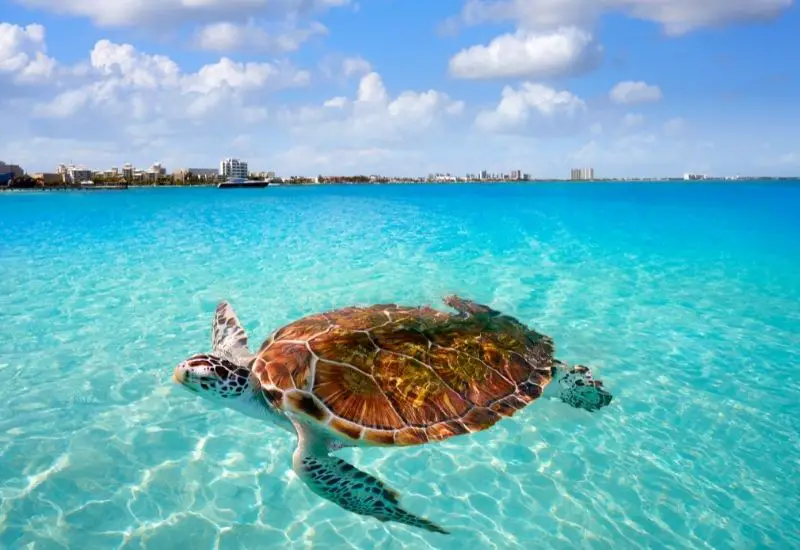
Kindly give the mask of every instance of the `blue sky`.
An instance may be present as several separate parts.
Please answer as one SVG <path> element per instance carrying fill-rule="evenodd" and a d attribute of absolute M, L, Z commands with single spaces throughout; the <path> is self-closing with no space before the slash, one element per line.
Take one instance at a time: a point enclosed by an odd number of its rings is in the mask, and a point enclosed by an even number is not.
<path fill-rule="evenodd" d="M 229 155 L 248 160 L 252 169 L 304 175 L 370 173 L 423 176 L 431 172 L 524 171 L 538 177 L 567 177 L 570 167 L 593 166 L 598 176 L 664 176 L 692 171 L 720 175 L 751 174 L 800 175 L 800 60 L 800 13 L 792 0 L 427 0 L 122 0 L 108 3 L 91 0 L 0 0 L 0 115 L 9 131 L 0 142 L 0 160 L 20 164 L 29 171 L 53 171 L 56 164 L 69 161 L 98 169 L 132 162 L 143 168 L 158 160 L 170 169 L 212 167 Z"/>

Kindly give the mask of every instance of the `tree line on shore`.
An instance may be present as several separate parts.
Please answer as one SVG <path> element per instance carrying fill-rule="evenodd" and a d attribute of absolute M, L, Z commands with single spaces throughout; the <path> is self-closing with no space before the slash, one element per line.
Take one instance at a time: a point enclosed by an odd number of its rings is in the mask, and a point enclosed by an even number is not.
<path fill-rule="evenodd" d="M 146 179 L 98 174 L 93 176 L 91 180 L 94 185 L 165 186 L 190 186 L 211 185 L 227 180 L 225 176 L 200 176 L 189 173 L 180 174 L 158 175 Z M 12 177 L 5 187 L 15 189 L 80 187 L 80 183 L 73 183 L 62 180 L 49 182 L 41 178 L 36 178 L 28 174 L 24 174 Z M 274 178 L 278 182 L 290 184 L 298 184 L 319 182 L 332 183 L 364 183 L 376 180 L 372 177 L 363 175 L 347 176 L 320 176 L 316 178 L 297 176 L 293 176 L 285 178 Z M 388 178 L 380 178 L 379 181 L 388 180 Z M 259 179 L 251 176 L 247 179 Z"/>

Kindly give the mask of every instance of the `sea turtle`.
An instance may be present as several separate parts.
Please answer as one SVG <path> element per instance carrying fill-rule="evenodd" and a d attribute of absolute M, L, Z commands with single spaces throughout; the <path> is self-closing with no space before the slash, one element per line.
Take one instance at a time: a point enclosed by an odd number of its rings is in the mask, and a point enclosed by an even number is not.
<path fill-rule="evenodd" d="M 174 368 L 173 379 L 189 391 L 258 419 L 268 419 L 298 435 L 292 469 L 313 492 L 347 510 L 383 521 L 394 521 L 440 533 L 448 533 L 443 528 L 402 508 L 398 494 L 374 477 L 331 454 L 334 450 L 356 446 L 409 446 L 444 440 L 453 436 L 481 431 L 508 417 L 543 395 L 558 398 L 574 407 L 594 411 L 610 404 L 612 396 L 585 366 L 569 366 L 554 358 L 552 340 L 493 308 L 450 295 L 443 300 L 458 313 L 446 313 L 427 306 L 409 307 L 390 304 L 344 308 L 304 317 L 273 331 L 255 355 L 248 350 L 248 337 L 231 306 L 223 300 L 217 307 L 212 326 L 212 352 L 193 355 Z"/>

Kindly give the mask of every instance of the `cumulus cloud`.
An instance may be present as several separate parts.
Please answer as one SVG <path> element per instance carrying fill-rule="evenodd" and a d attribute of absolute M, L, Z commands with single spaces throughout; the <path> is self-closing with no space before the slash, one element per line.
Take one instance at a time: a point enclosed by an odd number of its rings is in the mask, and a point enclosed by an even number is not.
<path fill-rule="evenodd" d="M 328 29 L 320 23 L 314 22 L 305 27 L 299 28 L 293 25 L 283 25 L 274 32 L 269 32 L 251 18 L 247 23 L 239 24 L 227 21 L 213 23 L 204 26 L 195 33 L 194 43 L 201 49 L 220 52 L 249 51 L 295 52 L 304 43 L 314 37 L 328 34 Z"/>
<path fill-rule="evenodd" d="M 372 67 L 370 63 L 359 55 L 355 57 L 348 57 L 342 60 L 342 72 L 345 77 L 360 76 L 368 73 L 372 71 Z"/>
<path fill-rule="evenodd" d="M 287 109 L 280 118 L 296 133 L 302 134 L 306 139 L 318 142 L 340 142 L 344 137 L 356 144 L 376 141 L 398 142 L 412 135 L 420 135 L 437 128 L 442 121 L 456 119 L 465 111 L 464 101 L 455 100 L 443 92 L 431 90 L 421 92 L 410 90 L 402 91 L 394 97 L 389 93 L 380 75 L 374 71 L 365 75 L 360 79 L 355 98 L 351 99 L 344 96 L 338 96 L 325 101 L 321 107 L 313 108 Z"/>
<path fill-rule="evenodd" d="M 331 8 L 349 5 L 351 0 L 125 0 L 109 1 L 87 0 L 14 0 L 18 3 L 31 8 L 41 9 L 56 13 L 90 18 L 95 23 L 102 26 L 175 25 L 189 21 L 211 22 L 221 20 L 240 21 L 250 16 L 276 20 L 322 12 Z"/>
<path fill-rule="evenodd" d="M 34 83 L 46 81 L 53 75 L 56 67 L 56 61 L 47 55 L 45 36 L 46 32 L 44 26 L 37 24 L 32 24 L 24 27 L 7 23 L 0 23 L 0 75 L 10 75 L 12 80 L 17 83 Z"/>
<path fill-rule="evenodd" d="M 701 2 L 694 0 L 669 0 L 658 2 L 646 0 L 613 0 L 612 5 L 634 17 L 660 23 L 667 34 L 674 35 L 684 34 L 699 28 L 716 26 L 753 20 L 771 19 L 781 14 L 792 6 L 794 0 L 705 0 Z"/>
<path fill-rule="evenodd" d="M 289 149 L 279 154 L 276 159 L 277 162 L 292 169 L 294 173 L 306 175 L 327 174 L 362 174 L 385 173 L 385 167 L 389 164 L 401 164 L 407 166 L 419 166 L 426 158 L 424 151 L 370 146 L 360 147 L 314 147 L 306 145 L 300 145 Z"/>
<path fill-rule="evenodd" d="M 516 88 L 509 86 L 504 87 L 501 99 L 495 109 L 480 112 L 476 118 L 476 124 L 479 129 L 492 132 L 501 132 L 516 131 L 525 128 L 533 117 L 538 115 L 540 119 L 570 118 L 586 111 L 587 107 L 585 101 L 568 91 L 559 91 L 541 84 L 527 82 Z"/>
<path fill-rule="evenodd" d="M 248 114 L 247 120 L 263 119 L 263 112 L 257 106 L 249 107 L 246 94 L 308 84 L 310 74 L 285 63 L 242 63 L 223 57 L 216 63 L 204 65 L 195 73 L 186 73 L 169 57 L 141 52 L 129 44 L 117 44 L 107 40 L 99 40 L 89 55 L 89 69 L 85 76 L 86 82 L 77 87 L 62 91 L 52 101 L 36 104 L 33 110 L 34 115 L 43 118 L 71 118 L 87 107 L 109 114 L 124 114 L 127 118 L 140 119 L 155 116 L 171 119 L 182 118 L 200 118 L 217 109 L 239 107 L 238 115 Z"/>
<path fill-rule="evenodd" d="M 522 28 L 531 29 L 553 28 L 564 25 L 590 26 L 604 13 L 615 12 L 660 24 L 668 34 L 678 35 L 703 27 L 715 26 L 757 19 L 764 19 L 776 17 L 791 7 L 794 0 L 577 0 L 467 0 L 460 14 L 450 21 L 450 25 L 476 25 L 489 22 L 514 21 Z"/>
<path fill-rule="evenodd" d="M 663 95 L 659 87 L 642 81 L 624 81 L 615 85 L 610 92 L 609 96 L 612 102 L 619 104 L 627 104 L 653 102 L 661 100 Z"/>
<path fill-rule="evenodd" d="M 596 44 L 591 34 L 575 27 L 563 27 L 551 32 L 537 33 L 521 30 L 515 33 L 502 35 L 492 40 L 486 45 L 477 45 L 462 50 L 450 59 L 449 70 L 452 76 L 467 79 L 483 79 L 516 77 L 541 78 L 561 76 L 583 72 L 598 65 L 602 57 L 602 47 Z"/>
<path fill-rule="evenodd" d="M 592 41 L 590 31 L 604 13 L 618 13 L 660 24 L 666 34 L 676 36 L 701 28 L 776 17 L 792 6 L 794 0 L 479 0 L 466 0 L 460 13 L 443 22 L 443 30 L 450 34 L 462 26 L 472 26 L 488 23 L 511 22 L 517 26 L 516 33 L 504 34 L 495 38 L 486 45 L 476 45 L 461 51 L 450 60 L 450 73 L 461 78 L 500 78 L 521 77 L 538 78 L 555 77 L 591 69 L 597 66 L 602 49 Z"/>

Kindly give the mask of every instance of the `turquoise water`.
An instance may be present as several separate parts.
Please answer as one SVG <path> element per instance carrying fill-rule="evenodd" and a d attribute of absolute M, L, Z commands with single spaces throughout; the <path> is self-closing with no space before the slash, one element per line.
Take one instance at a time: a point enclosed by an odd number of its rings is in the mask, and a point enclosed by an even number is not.
<path fill-rule="evenodd" d="M 778 184 L 539 184 L 523 185 L 282 187 L 258 190 L 170 189 L 99 193 L 8 193 L 0 197 L 0 548 L 10 549 L 477 548 L 797 548 L 800 544 L 800 375 L 800 187 Z M 228 410 L 216 409 L 170 382 L 171 368 L 190 353 L 209 350 L 211 316 L 218 299 L 230 300 L 257 346 L 273 329 L 302 315 L 349 304 L 393 301 L 436 305 L 450 291 L 488 303 L 553 336 L 560 359 L 592 365 L 617 399 L 596 415 L 543 399 L 486 432 L 418 448 L 346 450 L 337 453 L 402 492 L 404 505 L 453 531 L 448 537 L 352 515 L 310 493 L 290 469 L 294 440 L 281 430 Z"/>

